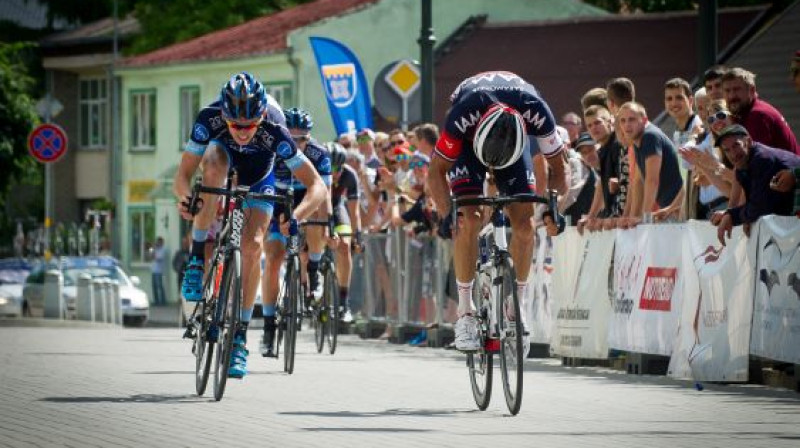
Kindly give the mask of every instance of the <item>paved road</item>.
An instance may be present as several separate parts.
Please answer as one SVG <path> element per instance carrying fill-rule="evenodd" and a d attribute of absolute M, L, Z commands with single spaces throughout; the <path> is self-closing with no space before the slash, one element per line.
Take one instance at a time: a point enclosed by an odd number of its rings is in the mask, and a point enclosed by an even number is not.
<path fill-rule="evenodd" d="M 754 386 L 712 386 L 699 393 L 688 384 L 659 377 L 638 377 L 596 368 L 562 368 L 555 360 L 530 360 L 526 367 L 524 403 L 519 416 L 508 416 L 499 386 L 487 412 L 477 411 L 472 400 L 463 355 L 440 349 L 414 348 L 345 336 L 336 356 L 313 354 L 310 334 L 301 335 L 295 375 L 283 375 L 278 362 L 251 355 L 251 374 L 242 381 L 232 381 L 222 402 L 193 395 L 193 362 L 188 343 L 180 340 L 177 329 L 53 328 L 0 328 L 0 446 L 77 447 L 207 446 L 356 447 L 474 446 L 601 447 L 800 447 L 800 397 L 794 392 Z"/>

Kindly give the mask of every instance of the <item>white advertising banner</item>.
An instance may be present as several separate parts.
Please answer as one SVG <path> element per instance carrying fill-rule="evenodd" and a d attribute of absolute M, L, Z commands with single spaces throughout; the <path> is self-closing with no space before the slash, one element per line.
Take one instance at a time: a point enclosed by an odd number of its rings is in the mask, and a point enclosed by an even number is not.
<path fill-rule="evenodd" d="M 559 306 L 569 299 L 574 292 L 576 283 L 579 264 L 577 261 L 582 259 L 583 253 L 582 237 L 578 233 L 576 227 L 567 227 L 563 233 L 557 237 L 552 239 L 553 247 L 553 252 L 551 278 L 551 297 L 555 298 L 551 309 L 553 314 L 557 313 Z M 552 353 L 559 354 L 558 330 L 554 325 L 550 348 Z"/>
<path fill-rule="evenodd" d="M 741 227 L 735 228 L 725 247 L 718 241 L 716 228 L 706 221 L 693 221 L 688 224 L 688 229 L 684 241 L 684 258 L 682 270 L 684 295 L 679 327 L 678 342 L 670 360 L 668 375 L 675 378 L 689 378 L 701 381 L 722 381 L 729 382 L 748 381 L 749 348 L 756 249 L 756 231 L 754 226 L 753 239 L 745 237 Z"/>
<path fill-rule="evenodd" d="M 536 241 L 533 254 L 533 259 L 530 270 L 526 306 L 526 317 L 530 331 L 530 342 L 540 344 L 550 344 L 552 339 L 555 307 L 554 302 L 557 297 L 553 293 L 553 283 L 552 279 L 553 265 L 553 238 L 547 236 L 544 228 L 540 228 L 537 232 Z"/>
<path fill-rule="evenodd" d="M 571 261 L 577 268 L 573 289 L 559 296 L 554 343 L 557 347 L 556 351 L 560 356 L 595 359 L 606 359 L 608 355 L 607 328 L 610 309 L 609 290 L 609 276 L 615 241 L 615 231 L 587 233 L 582 237 L 575 232 L 567 235 L 568 245 L 578 246 L 570 250 L 577 250 L 578 254 L 573 254 Z"/>
<path fill-rule="evenodd" d="M 784 362 L 800 364 L 800 221 L 795 217 L 769 216 L 760 219 L 758 224 L 758 262 L 756 270 L 756 281 L 752 336 L 750 346 L 751 354 Z"/>
<path fill-rule="evenodd" d="M 676 339 L 682 300 L 683 278 L 680 274 L 682 241 L 687 228 L 685 224 L 640 225 L 633 229 L 617 232 L 614 260 L 614 291 L 609 322 L 609 343 L 612 348 L 632 352 L 670 356 Z"/>

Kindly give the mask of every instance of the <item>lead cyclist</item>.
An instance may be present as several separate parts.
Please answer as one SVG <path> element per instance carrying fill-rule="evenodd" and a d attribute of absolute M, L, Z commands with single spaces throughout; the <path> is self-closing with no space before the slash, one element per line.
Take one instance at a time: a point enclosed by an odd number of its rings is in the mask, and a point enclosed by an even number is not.
<path fill-rule="evenodd" d="M 178 208 L 182 218 L 192 221 L 192 245 L 190 258 L 180 292 L 187 302 L 201 301 L 204 272 L 204 249 L 208 232 L 216 213 L 217 196 L 201 193 L 197 210 L 189 210 L 189 199 L 192 193 L 190 183 L 198 168 L 202 169 L 202 184 L 207 187 L 223 187 L 230 168 L 237 169 L 238 185 L 249 185 L 251 192 L 274 193 L 273 169 L 276 157 L 282 159 L 292 172 L 308 189 L 303 202 L 294 210 L 298 218 L 306 218 L 325 201 L 327 189 L 323 181 L 305 155 L 298 150 L 287 129 L 279 123 L 282 119 L 279 108 L 273 119 L 274 105 L 270 103 L 263 84 L 246 71 L 232 76 L 222 87 L 219 100 L 201 110 L 197 117 L 174 179 L 174 192 L 179 201 Z M 268 221 L 273 211 L 273 204 L 269 201 L 247 200 L 244 205 L 245 222 L 241 237 L 243 301 L 241 323 L 235 334 L 229 376 L 241 379 L 247 372 L 246 335 L 260 278 L 260 258 L 263 251 L 263 241 Z"/>

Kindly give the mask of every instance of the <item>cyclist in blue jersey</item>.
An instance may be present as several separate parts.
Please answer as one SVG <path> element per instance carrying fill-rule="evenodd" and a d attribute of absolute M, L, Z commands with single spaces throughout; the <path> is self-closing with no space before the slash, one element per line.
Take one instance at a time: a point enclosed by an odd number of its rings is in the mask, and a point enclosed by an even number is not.
<path fill-rule="evenodd" d="M 262 280 L 263 313 L 264 317 L 264 333 L 261 340 L 260 349 L 262 356 L 274 357 L 274 342 L 276 329 L 275 306 L 278 296 L 279 271 L 285 255 L 286 238 L 281 231 L 282 224 L 286 222 L 285 211 L 281 205 L 277 206 L 270 222 L 267 243 L 267 254 L 264 273 Z M 316 171 L 321 177 L 326 186 L 331 187 L 331 161 L 327 150 L 311 137 L 310 131 L 313 127 L 313 119 L 305 110 L 295 108 L 283 111 L 290 135 L 300 151 L 311 163 Z M 305 227 L 305 238 L 308 248 L 308 257 L 307 270 L 310 296 L 316 301 L 322 297 L 322 282 L 319 266 L 325 244 L 325 229 L 318 226 Z M 307 192 L 304 183 L 300 182 L 287 164 L 279 160 L 275 168 L 275 183 L 278 193 L 286 193 L 291 186 L 296 206 L 302 203 Z M 313 211 L 313 219 L 326 219 L 330 210 L 330 202 L 326 193 L 326 202 Z"/>
<path fill-rule="evenodd" d="M 450 96 L 451 104 L 430 166 L 429 177 L 431 194 L 441 219 L 438 232 L 441 237 L 454 239 L 454 264 L 459 296 L 458 319 L 455 326 L 455 345 L 458 350 L 471 351 L 478 350 L 480 344 L 472 297 L 479 232 L 485 221 L 478 206 L 460 207 L 458 222 L 453 224 L 450 211 L 450 193 L 459 198 L 484 195 L 484 182 L 490 170 L 501 195 L 530 194 L 536 192 L 530 152 L 532 145 L 536 145 L 550 166 L 551 182 L 560 193 L 566 191 L 565 168 L 561 153 L 565 147 L 555 128 L 556 122 L 547 104 L 532 85 L 511 72 L 493 71 L 478 74 L 463 81 Z M 533 246 L 533 203 L 514 203 L 505 209 L 513 230 L 509 247 L 516 274 L 518 296 L 523 310 Z M 506 310 L 508 320 L 521 319 L 525 325 L 525 317 L 512 315 L 513 311 Z"/>
<path fill-rule="evenodd" d="M 339 315 L 342 322 L 349 323 L 353 320 L 349 299 L 349 290 L 352 268 L 352 250 L 360 252 L 362 248 L 361 222 L 359 201 L 360 197 L 360 188 L 358 175 L 355 170 L 346 163 L 346 151 L 342 145 L 329 141 L 326 145 L 331 157 L 332 173 L 331 199 L 333 210 L 334 232 L 339 238 L 335 248 L 337 279 L 339 283 L 340 301 Z"/>
<path fill-rule="evenodd" d="M 305 155 L 298 150 L 288 131 L 282 124 L 282 114 L 274 101 L 269 99 L 262 83 L 246 72 L 233 75 L 222 87 L 219 100 L 199 112 L 174 179 L 174 191 L 179 201 L 178 208 L 183 218 L 193 221 L 191 257 L 184 276 L 181 291 L 183 297 L 189 302 L 201 300 L 204 265 L 204 247 L 209 229 L 215 218 L 217 199 L 214 195 L 202 194 L 195 216 L 189 208 L 191 193 L 191 181 L 199 166 L 202 171 L 202 184 L 209 187 L 223 187 L 230 168 L 236 168 L 238 185 L 248 185 L 251 192 L 274 193 L 274 167 L 276 158 L 282 161 L 307 188 L 304 200 L 295 210 L 297 218 L 307 218 L 326 200 L 326 185 Z M 267 201 L 249 200 L 245 204 L 245 222 L 242 232 L 242 322 L 235 335 L 229 376 L 241 379 L 247 372 L 246 334 L 260 277 L 260 261 L 267 224 L 273 211 L 273 204 Z"/>

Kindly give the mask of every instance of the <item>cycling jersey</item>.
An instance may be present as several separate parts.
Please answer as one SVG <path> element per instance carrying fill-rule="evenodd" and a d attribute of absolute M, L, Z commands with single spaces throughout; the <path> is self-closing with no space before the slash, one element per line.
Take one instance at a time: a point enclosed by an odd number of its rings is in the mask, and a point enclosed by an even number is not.
<path fill-rule="evenodd" d="M 354 169 L 348 165 L 344 164 L 341 167 L 341 173 L 337 182 L 333 183 L 331 190 L 331 198 L 333 207 L 336 208 L 339 204 L 344 203 L 343 198 L 347 200 L 359 200 L 359 182 L 358 177 Z"/>
<path fill-rule="evenodd" d="M 546 157 L 553 157 L 560 153 L 563 143 L 555 130 L 556 122 L 548 106 L 534 87 L 515 74 L 502 71 L 492 71 L 478 74 L 465 80 L 455 89 L 450 98 L 452 106 L 447 115 L 444 127 L 436 146 L 436 153 L 449 161 L 455 161 L 467 145 L 471 149 L 471 145 L 477 123 L 486 111 L 494 104 L 501 103 L 517 110 L 522 116 L 526 124 L 526 132 L 532 144 L 527 146 L 537 146 Z"/>
<path fill-rule="evenodd" d="M 329 152 L 315 140 L 311 139 L 307 143 L 304 153 L 319 174 L 326 186 L 331 185 L 331 164 Z M 275 176 L 276 180 L 275 185 L 279 190 L 287 190 L 291 185 L 294 190 L 302 190 L 307 187 L 293 175 L 291 171 L 282 160 L 277 160 L 275 168 Z"/>
<path fill-rule="evenodd" d="M 250 185 L 250 191 L 274 193 L 274 166 L 276 158 L 283 161 L 290 170 L 295 170 L 307 160 L 304 154 L 298 150 L 287 129 L 270 118 L 261 121 L 251 141 L 245 145 L 239 145 L 230 133 L 220 111 L 219 103 L 215 102 L 200 111 L 195 122 L 190 139 L 187 143 L 185 150 L 201 157 L 210 143 L 217 145 L 227 152 L 229 167 L 237 169 L 239 185 Z M 269 202 L 249 200 L 245 202 L 245 207 L 257 207 L 268 213 L 272 213 L 272 206 Z"/>

